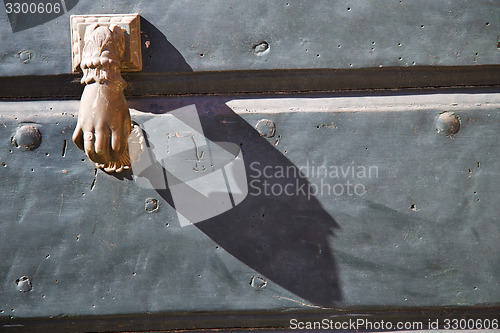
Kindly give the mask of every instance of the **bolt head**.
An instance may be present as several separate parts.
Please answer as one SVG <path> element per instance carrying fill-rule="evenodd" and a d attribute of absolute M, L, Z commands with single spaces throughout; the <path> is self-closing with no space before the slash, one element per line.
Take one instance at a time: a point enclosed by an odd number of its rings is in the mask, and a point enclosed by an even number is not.
<path fill-rule="evenodd" d="M 42 136 L 38 128 L 32 125 L 23 125 L 18 129 L 12 138 L 13 145 L 19 148 L 23 148 L 27 150 L 32 150 L 37 149 L 40 145 L 42 140 Z"/>
<path fill-rule="evenodd" d="M 436 124 L 436 130 L 439 134 L 452 137 L 451 136 L 455 135 L 459 131 L 460 127 L 460 119 L 458 115 L 454 112 L 447 111 L 442 113 L 437 117 Z"/>
<path fill-rule="evenodd" d="M 22 277 L 16 280 L 15 282 L 17 286 L 19 292 L 28 292 L 32 290 L 32 286 L 30 280 L 28 276 L 22 276 Z"/>
<path fill-rule="evenodd" d="M 153 213 L 158 211 L 160 203 L 157 199 L 151 198 L 147 198 L 145 202 L 145 211 L 148 213 Z"/>
<path fill-rule="evenodd" d="M 262 119 L 260 120 L 259 120 L 255 127 L 261 136 L 263 136 L 267 138 L 270 138 L 274 136 L 276 132 L 276 126 L 274 122 L 274 121 L 267 119 Z"/>

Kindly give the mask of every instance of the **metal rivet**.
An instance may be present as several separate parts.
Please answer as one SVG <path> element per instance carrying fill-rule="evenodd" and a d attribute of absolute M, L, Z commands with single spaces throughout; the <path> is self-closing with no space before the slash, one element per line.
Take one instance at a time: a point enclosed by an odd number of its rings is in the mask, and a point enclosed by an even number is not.
<path fill-rule="evenodd" d="M 27 64 L 31 61 L 32 57 L 32 53 L 30 51 L 26 50 L 23 50 L 18 53 L 19 58 L 22 63 Z"/>
<path fill-rule="evenodd" d="M 27 292 L 31 291 L 32 287 L 31 283 L 28 276 L 22 276 L 22 277 L 16 280 L 15 282 L 19 291 L 22 292 Z"/>
<path fill-rule="evenodd" d="M 253 276 L 251 279 L 250 284 L 251 287 L 257 290 L 260 290 L 266 287 L 267 285 L 267 280 L 261 277 L 257 276 Z"/>
<path fill-rule="evenodd" d="M 148 214 L 149 213 L 157 212 L 159 208 L 160 202 L 156 199 L 152 198 L 148 198 L 145 202 L 145 210 Z"/>
<path fill-rule="evenodd" d="M 454 112 L 447 111 L 440 114 L 439 115 L 436 122 L 436 129 L 438 133 L 447 136 L 452 136 L 459 132 L 460 126 L 460 119 L 458 115 Z"/>
<path fill-rule="evenodd" d="M 268 53 L 268 52 L 270 48 L 269 43 L 265 41 L 263 41 L 259 43 L 253 45 L 253 51 L 258 55 L 262 55 Z"/>
<path fill-rule="evenodd" d="M 39 147 L 41 143 L 42 137 L 40 132 L 37 127 L 30 125 L 22 125 L 16 132 L 12 138 L 12 142 L 14 146 L 24 148 L 28 150 L 33 150 Z"/>
<path fill-rule="evenodd" d="M 276 132 L 276 126 L 274 122 L 274 121 L 267 119 L 262 119 L 260 120 L 259 120 L 255 127 L 255 128 L 259 133 L 262 137 L 263 136 L 267 138 L 270 138 L 274 136 Z"/>

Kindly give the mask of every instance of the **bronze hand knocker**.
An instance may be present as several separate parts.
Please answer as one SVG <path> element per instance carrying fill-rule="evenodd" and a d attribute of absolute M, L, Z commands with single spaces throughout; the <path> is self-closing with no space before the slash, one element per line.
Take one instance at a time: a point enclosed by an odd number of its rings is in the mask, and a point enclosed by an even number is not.
<path fill-rule="evenodd" d="M 85 25 L 84 44 L 81 54 L 80 66 L 83 73 L 81 83 L 86 85 L 81 98 L 77 124 L 73 136 L 74 143 L 87 154 L 90 159 L 95 162 L 97 167 L 101 168 L 108 172 L 119 172 L 130 167 L 130 159 L 128 149 L 128 137 L 131 131 L 131 122 L 130 113 L 123 93 L 126 83 L 123 79 L 120 72 L 121 63 L 124 57 L 126 49 L 125 30 L 112 22 L 104 24 L 94 23 Z"/>

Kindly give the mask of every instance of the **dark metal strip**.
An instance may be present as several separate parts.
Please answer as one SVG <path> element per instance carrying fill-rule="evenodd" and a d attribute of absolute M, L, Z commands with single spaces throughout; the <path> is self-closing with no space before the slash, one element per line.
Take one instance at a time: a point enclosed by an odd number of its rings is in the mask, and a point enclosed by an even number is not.
<path fill-rule="evenodd" d="M 446 319 L 467 320 L 471 319 L 482 322 L 498 320 L 499 307 L 487 307 L 481 308 L 459 307 L 444 308 L 383 309 L 377 311 L 355 310 L 338 311 L 326 310 L 273 312 L 247 312 L 196 313 L 152 314 L 134 314 L 126 315 L 78 317 L 64 316 L 45 318 L 24 318 L 0 319 L 0 327 L 8 328 L 7 332 L 29 332 L 36 331 L 41 333 L 48 332 L 71 331 L 123 331 L 180 330 L 245 328 L 264 329 L 289 329 L 292 318 L 302 322 L 320 322 L 325 318 L 334 322 L 347 323 L 361 319 L 366 322 L 356 328 L 361 330 L 370 329 L 369 323 L 391 322 L 395 326 L 399 323 L 421 324 L 420 329 L 429 329 L 429 324 L 439 323 L 439 328 L 446 328 Z"/>
<path fill-rule="evenodd" d="M 319 92 L 328 92 L 358 90 L 374 90 L 461 87 L 485 87 L 500 86 L 500 66 L 493 65 L 483 66 L 439 67 L 379 68 L 357 69 L 315 69 L 293 70 L 201 72 L 176 74 L 170 73 L 157 74 L 135 73 L 124 75 L 129 85 L 124 93 L 128 97 L 210 94 L 256 93 Z M 49 98 L 79 98 L 83 89 L 79 81 L 79 75 L 68 74 L 53 76 L 21 76 L 0 78 L 0 99 Z"/>

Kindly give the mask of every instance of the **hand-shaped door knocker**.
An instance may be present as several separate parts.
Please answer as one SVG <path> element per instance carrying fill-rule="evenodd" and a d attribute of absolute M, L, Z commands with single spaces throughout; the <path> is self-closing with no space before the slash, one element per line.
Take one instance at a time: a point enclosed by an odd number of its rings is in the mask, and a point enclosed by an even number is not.
<path fill-rule="evenodd" d="M 95 23 L 85 25 L 84 43 L 80 58 L 80 66 L 83 73 L 81 83 L 86 85 L 81 98 L 77 125 L 73 135 L 73 142 L 87 154 L 90 159 L 95 162 L 97 167 L 101 168 L 108 172 L 119 172 L 130 167 L 130 159 L 128 149 L 128 137 L 131 131 L 131 122 L 130 113 L 123 93 L 126 83 L 123 79 L 120 72 L 121 65 L 126 49 L 125 29 L 111 22 L 105 24 Z"/>

